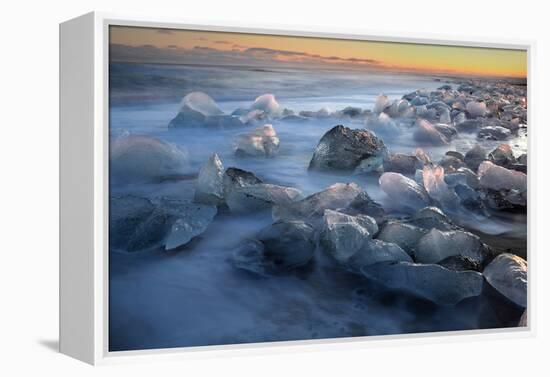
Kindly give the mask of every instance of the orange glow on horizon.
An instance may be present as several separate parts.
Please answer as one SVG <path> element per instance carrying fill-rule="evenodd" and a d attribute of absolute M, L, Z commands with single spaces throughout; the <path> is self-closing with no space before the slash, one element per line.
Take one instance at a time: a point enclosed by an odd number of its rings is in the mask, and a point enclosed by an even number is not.
<path fill-rule="evenodd" d="M 438 74 L 525 78 L 527 74 L 527 51 L 520 50 L 400 43 L 335 39 L 218 32 L 170 29 L 111 26 L 110 43 L 136 47 L 147 46 L 170 50 L 185 49 L 191 50 L 197 46 L 235 54 L 250 54 L 250 61 L 254 61 L 254 53 L 247 49 L 271 49 L 271 62 L 278 62 L 302 64 L 316 62 L 324 64 L 352 66 L 359 68 L 366 67 L 370 68 Z"/>

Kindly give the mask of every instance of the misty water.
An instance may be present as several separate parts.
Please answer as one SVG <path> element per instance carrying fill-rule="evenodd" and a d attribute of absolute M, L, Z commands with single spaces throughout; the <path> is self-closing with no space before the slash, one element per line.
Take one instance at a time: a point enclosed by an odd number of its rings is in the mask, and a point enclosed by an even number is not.
<path fill-rule="evenodd" d="M 320 256 L 307 269 L 279 276 L 261 277 L 236 268 L 231 262 L 231 252 L 243 239 L 254 236 L 258 230 L 272 222 L 271 212 L 246 215 L 218 214 L 205 233 L 184 247 L 172 252 L 158 250 L 134 253 L 110 252 L 109 314 L 110 350 L 122 350 L 309 339 L 472 329 L 508 326 L 517 313 L 503 314 L 492 303 L 491 293 L 464 301 L 454 307 L 443 307 L 403 294 L 388 291 L 371 282 L 333 267 Z M 111 64 L 110 125 L 110 140 L 127 134 L 148 135 L 178 146 L 188 157 L 181 175 L 160 182 L 133 184 L 110 184 L 110 195 L 129 194 L 150 198 L 162 196 L 185 199 L 193 199 L 196 177 L 201 166 L 214 152 L 219 155 L 225 167 L 236 167 L 252 172 L 265 182 L 298 188 L 307 196 L 338 182 L 355 182 L 390 212 L 399 210 L 380 189 L 377 176 L 344 175 L 308 172 L 307 168 L 316 145 L 325 132 L 340 123 L 352 128 L 365 128 L 362 120 L 311 119 L 305 122 L 272 121 L 280 141 L 280 152 L 273 158 L 235 157 L 234 140 L 248 129 L 168 129 L 168 124 L 178 112 L 181 98 L 192 91 L 201 91 L 210 95 L 225 112 L 229 113 L 238 108 L 248 108 L 258 95 L 273 92 L 281 106 L 295 111 L 327 109 L 334 111 L 350 106 L 371 109 L 377 96 L 382 92 L 393 100 L 420 88 L 433 90 L 441 86 L 445 78 L 421 75 L 352 71 L 242 68 L 123 64 Z M 420 146 L 437 162 L 449 149 L 464 153 L 477 143 L 491 151 L 501 142 L 476 139 L 475 135 L 461 135 L 449 145 L 438 147 L 416 144 L 410 134 L 405 132 L 397 137 L 382 137 L 390 152 L 411 154 Z M 524 240 L 526 236 L 525 218 L 519 215 L 493 217 L 479 221 L 468 219 L 455 219 L 475 231 L 493 236 L 511 234 Z M 527 137 L 520 132 L 519 136 L 507 141 L 518 155 L 527 151 Z"/>

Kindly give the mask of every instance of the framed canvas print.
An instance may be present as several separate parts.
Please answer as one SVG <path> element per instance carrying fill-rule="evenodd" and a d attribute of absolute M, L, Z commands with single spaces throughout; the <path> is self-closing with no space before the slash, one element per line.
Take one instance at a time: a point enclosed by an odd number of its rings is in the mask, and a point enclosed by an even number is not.
<path fill-rule="evenodd" d="M 199 25 L 91 13 L 60 25 L 61 158 L 60 351 L 90 363 L 200 351 L 224 352 L 263 347 L 312 347 L 336 342 L 413 340 L 428 335 L 492 336 L 529 333 L 531 326 L 528 233 L 530 199 L 528 161 L 530 154 L 530 43 L 423 39 L 409 36 L 248 28 L 237 25 Z"/>

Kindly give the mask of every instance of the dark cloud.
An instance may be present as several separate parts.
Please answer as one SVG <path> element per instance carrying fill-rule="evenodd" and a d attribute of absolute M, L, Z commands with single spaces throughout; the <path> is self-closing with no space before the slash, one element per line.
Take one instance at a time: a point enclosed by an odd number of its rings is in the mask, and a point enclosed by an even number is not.
<path fill-rule="evenodd" d="M 336 64 L 355 66 L 381 67 L 379 62 L 372 59 L 350 58 L 342 58 L 335 56 L 325 56 L 298 51 L 274 49 L 259 47 L 248 47 L 237 45 L 241 48 L 233 48 L 229 50 L 223 50 L 205 46 L 197 45 L 191 48 L 184 48 L 172 45 L 162 48 L 151 45 L 131 46 L 120 44 L 111 44 L 111 60 L 116 61 L 125 61 L 154 63 L 191 64 L 270 65 L 289 65 L 304 64 L 334 66 Z"/>
<path fill-rule="evenodd" d="M 216 44 L 222 44 L 224 45 L 231 44 L 231 42 L 223 40 L 218 40 L 213 42 Z"/>

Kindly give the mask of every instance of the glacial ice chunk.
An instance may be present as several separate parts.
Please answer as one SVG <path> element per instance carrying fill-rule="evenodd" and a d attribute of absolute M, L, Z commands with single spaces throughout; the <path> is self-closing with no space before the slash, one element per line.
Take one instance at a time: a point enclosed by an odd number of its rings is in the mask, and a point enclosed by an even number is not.
<path fill-rule="evenodd" d="M 375 103 L 373 110 L 374 113 L 380 113 L 384 111 L 385 109 L 391 105 L 391 102 L 387 96 L 383 94 L 381 94 L 376 98 Z"/>
<path fill-rule="evenodd" d="M 400 247 L 395 244 L 382 241 L 378 239 L 366 239 L 361 248 L 354 253 L 347 261 L 347 265 L 354 271 L 361 271 L 361 268 L 378 263 L 385 262 L 413 262 L 412 258 Z"/>
<path fill-rule="evenodd" d="M 417 142 L 429 144 L 438 146 L 448 144 L 447 138 L 439 131 L 428 121 L 424 119 L 418 119 L 416 123 L 416 129 L 413 134 L 413 137 Z"/>
<path fill-rule="evenodd" d="M 224 113 L 210 96 L 202 92 L 191 92 L 184 97 L 181 103 L 179 111 L 175 118 L 169 123 L 169 127 L 173 128 L 184 127 L 202 127 L 221 128 L 242 126 L 242 122 L 240 121 L 238 116 L 228 115 Z"/>
<path fill-rule="evenodd" d="M 264 210 L 268 209 L 275 205 L 283 206 L 287 206 L 303 198 L 301 191 L 294 188 L 262 183 L 240 187 L 234 187 L 228 194 L 226 198 L 226 203 L 231 212 L 242 213 Z"/>
<path fill-rule="evenodd" d="M 482 117 L 486 115 L 487 109 L 485 102 L 471 101 L 467 103 L 466 107 L 466 111 L 474 118 L 478 117 Z"/>
<path fill-rule="evenodd" d="M 235 152 L 237 155 L 248 156 L 263 156 L 270 157 L 275 155 L 278 151 L 280 142 L 275 130 L 271 124 L 267 124 L 257 128 L 253 131 L 247 134 L 240 135 L 237 139 L 235 147 Z"/>
<path fill-rule="evenodd" d="M 484 256 L 482 252 L 483 248 L 482 244 L 478 237 L 470 233 L 459 230 L 444 232 L 434 228 L 420 239 L 416 247 L 415 260 L 420 263 L 437 263 L 448 257 L 456 255 L 461 255 L 470 258 L 481 264 Z"/>
<path fill-rule="evenodd" d="M 224 168 L 222 162 L 217 154 L 215 152 L 201 168 L 199 174 L 195 191 L 194 201 L 198 203 L 218 205 L 222 203 L 224 198 L 223 191 L 223 180 Z"/>
<path fill-rule="evenodd" d="M 514 303 L 525 308 L 527 307 L 527 261 L 520 257 L 509 253 L 504 253 L 499 255 L 484 269 L 483 274 L 490 285 Z"/>
<path fill-rule="evenodd" d="M 255 99 L 254 103 L 251 106 L 251 110 L 260 110 L 273 117 L 279 116 L 282 112 L 282 108 L 276 100 L 274 94 L 263 94 Z"/>
<path fill-rule="evenodd" d="M 480 178 L 480 186 L 494 190 L 516 190 L 522 193 L 527 191 L 527 175 L 521 172 L 507 169 L 503 167 L 496 165 L 489 161 L 483 161 L 479 167 L 478 171 L 478 175 Z"/>
<path fill-rule="evenodd" d="M 376 238 L 383 241 L 396 244 L 406 251 L 410 256 L 414 256 L 414 251 L 418 242 L 427 232 L 427 230 L 408 224 L 396 221 L 390 221 L 383 226 Z"/>
<path fill-rule="evenodd" d="M 416 209 L 422 208 L 430 204 L 430 199 L 426 191 L 413 180 L 402 175 L 402 174 L 390 172 L 386 172 L 380 177 L 379 181 L 381 189 L 394 201 L 400 204 L 404 207 Z"/>
<path fill-rule="evenodd" d="M 186 244 L 195 237 L 203 233 L 211 222 L 216 214 L 218 210 L 213 206 L 195 205 L 191 203 L 180 209 L 184 209 L 184 214 L 173 223 L 169 234 L 165 242 L 165 249 L 170 250 Z"/>
<path fill-rule="evenodd" d="M 286 206 L 275 206 L 273 209 L 273 216 L 274 220 L 303 220 L 310 221 L 318 219 L 322 217 L 326 209 L 330 209 L 335 210 L 348 207 L 363 191 L 356 183 L 336 183 L 324 190 L 313 194 L 301 200 Z"/>
<path fill-rule="evenodd" d="M 169 176 L 180 174 L 186 165 L 187 159 L 187 153 L 176 146 L 165 142 L 150 136 L 134 135 L 124 135 L 113 140 L 110 149 L 110 177 L 113 182 L 126 183 L 140 183 L 153 181 Z"/>
<path fill-rule="evenodd" d="M 453 271 L 439 265 L 431 264 L 418 264 L 407 262 L 391 262 L 389 263 L 379 263 L 363 267 L 361 271 L 366 277 L 386 286 L 391 289 L 407 292 L 441 305 L 454 305 L 467 298 L 481 295 L 483 283 L 483 278 L 482 274 L 472 271 Z"/>
<path fill-rule="evenodd" d="M 399 134 L 400 130 L 393 120 L 385 113 L 377 114 L 373 114 L 366 119 L 366 127 L 370 130 L 376 133 L 377 135 L 394 136 Z"/>
<path fill-rule="evenodd" d="M 378 230 L 378 226 L 373 218 L 363 215 L 352 216 L 328 209 L 324 211 L 323 222 L 323 228 L 320 234 L 320 245 L 324 250 L 335 258 L 338 262 L 344 262 L 360 248 L 368 237 L 372 237 Z"/>

